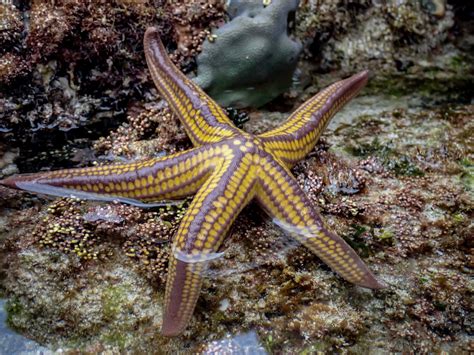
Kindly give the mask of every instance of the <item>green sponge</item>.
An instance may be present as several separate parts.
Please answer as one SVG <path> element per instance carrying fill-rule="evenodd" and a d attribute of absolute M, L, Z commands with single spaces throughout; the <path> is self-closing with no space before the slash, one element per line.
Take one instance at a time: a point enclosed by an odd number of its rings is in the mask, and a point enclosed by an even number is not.
<path fill-rule="evenodd" d="M 266 103 L 286 90 L 291 84 L 298 57 L 302 49 L 302 44 L 293 40 L 288 36 L 288 22 L 296 10 L 299 0 L 250 1 L 240 0 L 233 0 L 228 7 L 228 11 L 231 21 L 214 31 L 210 38 L 204 42 L 202 51 L 197 58 L 198 71 L 194 81 L 223 106 L 244 107 L 252 106 L 257 107 Z"/>

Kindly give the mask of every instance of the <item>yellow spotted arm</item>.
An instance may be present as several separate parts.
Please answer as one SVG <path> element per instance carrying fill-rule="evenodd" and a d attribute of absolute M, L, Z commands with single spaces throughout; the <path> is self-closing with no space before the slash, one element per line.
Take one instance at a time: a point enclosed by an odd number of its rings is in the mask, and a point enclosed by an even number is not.
<path fill-rule="evenodd" d="M 368 76 L 368 71 L 363 71 L 353 76 L 335 83 L 324 89 L 302 105 L 279 127 L 260 135 L 265 147 L 270 151 L 287 166 L 290 167 L 303 158 L 313 149 L 322 132 L 336 112 L 338 111 L 365 86 Z"/>
<path fill-rule="evenodd" d="M 385 286 L 377 281 L 371 272 L 350 246 L 341 238 L 327 230 L 305 194 L 289 171 L 277 163 L 272 159 L 262 160 L 256 197 L 261 205 L 273 219 L 275 223 L 308 248 L 342 277 L 348 281 L 361 286 L 371 288 L 380 288 Z"/>
<path fill-rule="evenodd" d="M 144 48 L 146 58 L 151 75 L 157 88 L 180 119 L 184 126 L 185 130 L 195 146 L 199 146 L 208 143 L 216 142 L 236 135 L 240 130 L 233 125 L 231 121 L 226 115 L 223 109 L 218 105 L 197 85 L 180 72 L 170 60 L 155 28 L 152 27 L 147 29 L 144 39 Z"/>
<path fill-rule="evenodd" d="M 165 312 L 162 327 L 162 335 L 173 336 L 182 332 L 191 318 L 196 303 L 199 296 L 204 272 L 209 261 L 220 256 L 218 252 L 221 244 L 236 217 L 244 207 L 254 196 L 255 177 L 254 167 L 251 163 L 252 155 L 243 155 L 239 152 L 231 153 L 198 192 L 195 197 L 182 221 L 174 240 L 169 265 L 165 296 Z"/>
<path fill-rule="evenodd" d="M 61 170 L 34 174 L 25 174 L 0 181 L 1 185 L 39 193 L 43 193 L 56 196 L 74 196 L 87 199 L 109 201 L 115 200 L 140 206 L 145 202 L 172 199 L 179 199 L 196 193 L 205 180 L 209 178 L 216 164 L 220 162 L 225 154 L 221 144 L 214 146 L 205 146 L 161 158 L 124 164 L 118 164 L 94 167 Z"/>

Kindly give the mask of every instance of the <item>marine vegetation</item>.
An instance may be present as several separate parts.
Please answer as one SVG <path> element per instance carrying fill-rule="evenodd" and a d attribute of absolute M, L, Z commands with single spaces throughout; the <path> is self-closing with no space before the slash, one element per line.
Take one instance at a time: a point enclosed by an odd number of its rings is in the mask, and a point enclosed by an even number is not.
<path fill-rule="evenodd" d="M 171 62 L 161 42 L 156 28 L 149 28 L 145 34 L 144 42 L 145 54 L 151 75 L 158 89 L 178 116 L 195 148 L 164 157 L 123 164 L 63 170 L 11 177 L 0 181 L 1 185 L 33 192 L 61 196 L 74 196 L 98 200 L 117 201 L 139 206 L 154 206 L 156 201 L 181 199 L 189 195 L 196 194 L 177 231 L 171 249 L 165 297 L 165 309 L 161 334 L 168 336 L 179 335 L 189 322 L 198 299 L 208 262 L 221 256 L 220 247 L 235 218 L 251 200 L 255 199 L 279 226 L 317 255 L 336 272 L 350 282 L 368 288 L 381 288 L 385 285 L 378 281 L 355 252 L 344 240 L 327 229 L 307 196 L 289 170 L 313 149 L 330 118 L 365 86 L 369 72 L 364 71 L 328 86 L 303 104 L 280 126 L 260 135 L 251 135 L 235 127 L 222 109 L 194 83 L 185 77 Z"/>

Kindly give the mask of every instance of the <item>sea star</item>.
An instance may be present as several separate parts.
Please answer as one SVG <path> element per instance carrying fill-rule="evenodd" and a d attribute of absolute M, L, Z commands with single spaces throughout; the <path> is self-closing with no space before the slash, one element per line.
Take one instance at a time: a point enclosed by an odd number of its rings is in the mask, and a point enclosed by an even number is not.
<path fill-rule="evenodd" d="M 364 71 L 329 86 L 304 103 L 279 127 L 260 135 L 251 135 L 235 127 L 222 109 L 194 83 L 181 73 L 171 62 L 154 27 L 145 32 L 144 43 L 145 55 L 151 75 L 159 91 L 180 119 L 195 148 L 169 156 L 125 164 L 63 170 L 12 177 L 0 181 L 1 185 L 35 192 L 63 196 L 72 194 L 90 199 L 115 200 L 142 206 L 151 201 L 180 198 L 196 194 L 181 223 L 172 244 L 165 295 L 165 311 L 161 330 L 163 335 L 172 336 L 180 334 L 189 322 L 199 295 L 204 271 L 209 260 L 219 256 L 219 247 L 236 217 L 252 199 L 256 199 L 277 224 L 307 247 L 346 280 L 361 286 L 375 289 L 383 287 L 353 250 L 344 240 L 326 229 L 310 201 L 291 173 L 290 168 L 312 150 L 325 126 L 336 112 L 363 88 L 367 81 L 368 72 Z"/>

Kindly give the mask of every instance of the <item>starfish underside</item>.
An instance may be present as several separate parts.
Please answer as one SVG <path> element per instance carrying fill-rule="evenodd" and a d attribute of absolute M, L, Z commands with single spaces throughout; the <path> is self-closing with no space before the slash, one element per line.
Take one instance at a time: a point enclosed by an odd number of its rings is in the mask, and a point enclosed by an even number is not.
<path fill-rule="evenodd" d="M 364 263 L 344 240 L 327 230 L 310 201 L 296 181 L 289 169 L 311 151 L 331 117 L 345 104 L 360 91 L 367 81 L 368 73 L 365 71 L 330 85 L 303 104 L 279 127 L 260 135 L 251 135 L 235 127 L 222 109 L 195 84 L 183 75 L 171 62 L 162 44 L 156 29 L 148 28 L 144 40 L 145 55 L 151 75 L 159 91 L 180 119 L 195 148 L 169 156 L 133 163 L 63 170 L 13 177 L 0 181 L 1 185 L 36 192 L 62 196 L 74 194 L 80 197 L 112 201 L 117 200 L 142 206 L 153 201 L 181 199 L 189 194 L 195 196 L 174 237 L 165 294 L 165 310 L 161 333 L 170 336 L 180 334 L 189 322 L 199 295 L 204 272 L 208 261 L 218 255 L 219 248 L 230 227 L 243 208 L 254 198 L 276 223 L 313 252 L 342 277 L 352 283 L 369 288 L 380 288 L 385 286 L 378 282 Z"/>

